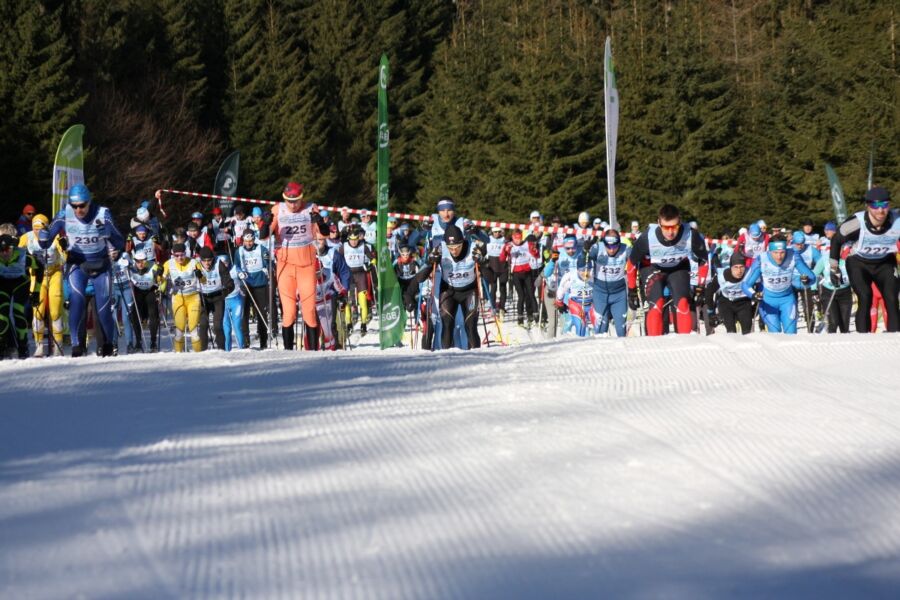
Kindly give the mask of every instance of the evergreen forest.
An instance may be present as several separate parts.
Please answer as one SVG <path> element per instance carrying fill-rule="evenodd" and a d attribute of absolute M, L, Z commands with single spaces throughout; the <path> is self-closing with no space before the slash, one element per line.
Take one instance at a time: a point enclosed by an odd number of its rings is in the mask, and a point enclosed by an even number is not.
<path fill-rule="evenodd" d="M 673 202 L 712 235 L 757 218 L 792 227 L 808 216 L 820 225 L 833 216 L 824 163 L 830 163 L 841 178 L 851 212 L 860 208 L 872 154 L 875 182 L 900 195 L 900 82 L 897 47 L 900 5 L 894 0 L 4 0 L 0 6 L 0 147 L 4 220 L 13 220 L 27 201 L 48 213 L 53 159 L 62 133 L 73 123 L 85 124 L 86 176 L 96 198 L 123 216 L 162 186 L 210 193 L 220 162 L 235 148 L 241 152 L 239 195 L 276 199 L 289 178 L 305 183 L 307 198 L 327 204 L 374 208 L 377 74 L 380 54 L 390 58 L 391 209 L 431 213 L 438 196 L 453 196 L 460 215 L 522 222 L 532 209 L 573 221 L 580 210 L 606 218 L 606 163 L 603 104 L 603 45 L 611 35 L 621 108 L 616 173 L 619 222 L 653 220 L 660 203 Z M 196 200 L 178 199 L 187 209 L 204 208 Z"/>

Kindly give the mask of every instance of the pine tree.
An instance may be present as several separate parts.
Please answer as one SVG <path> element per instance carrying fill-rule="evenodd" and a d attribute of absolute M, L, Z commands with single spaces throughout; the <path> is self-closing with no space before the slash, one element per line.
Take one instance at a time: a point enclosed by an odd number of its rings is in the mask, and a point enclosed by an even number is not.
<path fill-rule="evenodd" d="M 4 68 L 0 69 L 0 101 L 5 110 L 3 145 L 5 158 L 3 166 L 11 195 L 34 199 L 47 197 L 50 187 L 54 155 L 61 136 L 72 123 L 85 100 L 71 74 L 73 61 L 71 47 L 61 28 L 61 9 L 49 10 L 41 3 L 17 0 L 4 3 L 2 10 L 3 30 L 0 42 L 0 63 Z"/>

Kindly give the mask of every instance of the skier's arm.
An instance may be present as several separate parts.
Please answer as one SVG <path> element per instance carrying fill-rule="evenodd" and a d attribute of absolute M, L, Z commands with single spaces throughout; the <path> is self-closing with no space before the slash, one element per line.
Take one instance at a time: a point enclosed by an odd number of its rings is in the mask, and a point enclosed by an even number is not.
<path fill-rule="evenodd" d="M 629 289 L 635 289 L 637 286 L 637 280 L 638 270 L 643 261 L 649 253 L 648 233 L 639 237 L 634 243 L 632 247 L 630 256 L 627 262 L 626 270 L 627 276 L 627 285 Z"/>
<path fill-rule="evenodd" d="M 845 221 L 838 229 L 831 241 L 830 260 L 832 266 L 838 266 L 842 247 L 845 244 L 856 242 L 859 238 L 861 226 L 863 225 L 857 217 L 853 216 Z"/>
<path fill-rule="evenodd" d="M 760 261 L 758 258 L 751 265 L 750 271 L 744 279 L 742 285 L 742 290 L 745 295 L 750 298 L 754 297 L 755 293 L 754 286 L 758 280 L 761 274 Z"/>
<path fill-rule="evenodd" d="M 50 229 L 41 230 L 38 235 L 38 240 L 39 246 L 43 249 L 49 248 L 57 236 L 65 234 L 65 211 L 61 210 L 55 217 L 49 228 Z"/>
<path fill-rule="evenodd" d="M 236 284 L 230 274 L 230 269 L 222 262 L 218 260 L 217 265 L 223 284 L 223 293 L 226 297 L 233 292 Z"/>

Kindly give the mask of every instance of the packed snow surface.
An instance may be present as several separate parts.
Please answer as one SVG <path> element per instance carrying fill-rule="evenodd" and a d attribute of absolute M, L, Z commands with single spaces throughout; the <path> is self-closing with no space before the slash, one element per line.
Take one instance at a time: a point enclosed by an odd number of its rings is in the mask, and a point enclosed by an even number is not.
<path fill-rule="evenodd" d="M 569 339 L 466 352 L 379 351 L 370 345 L 336 353 L 265 351 L 0 362 L 0 598 L 385 598 L 535 598 L 900 597 L 900 337 L 896 335 L 717 335 L 709 336 Z"/>

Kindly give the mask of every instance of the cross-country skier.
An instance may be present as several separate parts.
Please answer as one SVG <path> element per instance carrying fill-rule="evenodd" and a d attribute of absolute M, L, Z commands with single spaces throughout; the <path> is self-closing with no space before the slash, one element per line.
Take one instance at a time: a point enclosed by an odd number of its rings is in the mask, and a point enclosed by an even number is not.
<path fill-rule="evenodd" d="M 740 234 L 738 238 L 736 251 L 742 254 L 745 258 L 745 264 L 748 269 L 754 260 L 766 251 L 769 239 L 769 235 L 763 232 L 758 223 L 752 223 L 748 227 L 746 232 Z"/>
<path fill-rule="evenodd" d="M 81 356 L 85 354 L 84 340 L 79 337 L 80 325 L 85 315 L 86 305 L 84 291 L 89 279 L 93 283 L 99 318 L 106 342 L 100 349 L 103 356 L 112 356 L 115 324 L 111 304 L 112 289 L 110 248 L 122 251 L 124 247 L 124 238 L 113 222 L 109 209 L 93 203 L 90 191 L 84 184 L 75 184 L 69 190 L 67 207 L 57 214 L 48 230 L 42 230 L 38 236 L 40 247 L 47 250 L 58 236 L 65 235 L 68 242 L 65 276 L 70 291 L 69 302 L 69 322 L 72 339 L 72 356 Z"/>
<path fill-rule="evenodd" d="M 839 329 L 841 333 L 849 333 L 853 298 L 846 269 L 846 258 L 852 249 L 846 245 L 842 250 L 839 261 L 839 267 L 841 274 L 841 282 L 836 286 L 832 281 L 830 276 L 830 258 L 828 254 L 822 253 L 819 260 L 813 269 L 817 276 L 823 276 L 821 283 L 821 298 L 828 324 L 827 329 L 828 333 L 836 333 Z"/>
<path fill-rule="evenodd" d="M 531 264 L 532 259 L 540 256 L 536 241 L 533 236 L 523 237 L 522 231 L 514 230 L 511 235 L 511 239 L 504 247 L 500 256 L 500 261 L 508 261 L 511 271 L 512 280 L 517 296 L 517 321 L 519 325 L 526 325 L 524 320 L 527 314 L 527 327 L 531 328 L 538 309 L 536 301 L 533 281 L 531 273 L 532 269 Z"/>
<path fill-rule="evenodd" d="M 607 333 L 610 323 L 614 323 L 618 337 L 625 337 L 628 307 L 626 274 L 628 260 L 631 254 L 631 248 L 621 243 L 621 236 L 617 230 L 611 228 L 603 234 L 600 243 L 588 245 L 588 262 L 594 266 L 592 295 L 593 301 L 593 309 L 598 319 L 597 332 L 601 334 Z"/>
<path fill-rule="evenodd" d="M 183 352 L 185 348 L 185 336 L 190 334 L 192 352 L 201 352 L 201 343 L 198 330 L 201 311 L 199 292 L 198 262 L 187 255 L 185 244 L 179 242 L 173 245 L 171 257 L 165 264 L 163 270 L 164 280 L 159 289 L 170 294 L 175 332 L 173 345 L 175 352 Z"/>
<path fill-rule="evenodd" d="M 582 253 L 575 269 L 567 271 L 561 278 L 556 297 L 556 305 L 565 315 L 562 328 L 563 333 L 573 330 L 580 337 L 587 337 L 594 328 L 596 321 L 593 309 L 593 266 Z"/>
<path fill-rule="evenodd" d="M 658 210 L 658 223 L 650 225 L 644 234 L 634 244 L 628 261 L 635 269 L 628 269 L 629 307 L 636 311 L 640 306 L 638 296 L 638 276 L 646 300 L 651 305 L 646 317 L 647 334 L 651 336 L 663 335 L 663 312 L 665 308 L 664 289 L 669 288 L 672 302 L 676 310 L 675 327 L 679 334 L 691 333 L 693 324 L 691 305 L 692 298 L 690 261 L 692 253 L 698 263 L 698 286 L 705 285 L 708 255 L 705 240 L 698 232 L 682 225 L 680 209 L 667 203 Z"/>
<path fill-rule="evenodd" d="M 136 250 L 133 255 L 134 262 L 130 270 L 130 275 L 134 297 L 135 307 L 140 320 L 146 320 L 148 324 L 150 341 L 150 352 L 157 352 L 160 315 L 159 310 L 160 305 L 159 290 L 162 268 L 149 260 L 146 250 Z"/>
<path fill-rule="evenodd" d="M 3 234 L 0 238 L 0 359 L 6 358 L 8 345 L 15 345 L 19 358 L 23 359 L 28 357 L 28 326 L 25 310 L 25 306 L 29 298 L 30 279 L 28 273 L 32 271 L 37 281 L 43 280 L 43 268 L 38 261 L 23 248 L 18 248 L 18 240 L 13 235 Z M 30 292 L 33 300 L 39 296 L 41 290 Z"/>
<path fill-rule="evenodd" d="M 841 247 L 845 244 L 851 244 L 850 254 L 846 260 L 846 269 L 852 288 L 859 300 L 856 315 L 856 331 L 860 333 L 869 332 L 871 323 L 870 309 L 873 301 L 872 284 L 876 286 L 884 299 L 887 314 L 886 331 L 893 332 L 900 330 L 900 311 L 898 307 L 898 280 L 895 273 L 897 263 L 895 255 L 900 229 L 900 211 L 890 208 L 891 196 L 887 189 L 875 186 L 865 193 L 866 209 L 856 213 L 842 224 L 832 240 L 830 277 L 833 284 L 839 285 L 842 280 L 839 264 Z"/>
<path fill-rule="evenodd" d="M 249 347 L 250 334 L 249 329 L 249 318 L 252 310 L 257 320 L 257 331 L 260 345 L 260 349 L 266 349 L 268 341 L 268 293 L 269 287 L 268 264 L 270 257 L 268 249 L 257 242 L 255 233 L 247 228 L 242 235 L 242 244 L 235 253 L 234 263 L 238 271 L 238 284 L 243 287 L 246 294 L 242 326 L 245 348 Z M 282 293 L 282 301 L 284 306 L 285 299 Z M 289 347 L 285 340 L 285 348 Z"/>
<path fill-rule="evenodd" d="M 717 306 L 718 318 L 724 323 L 727 333 L 736 333 L 738 322 L 741 327 L 741 333 L 745 335 L 751 333 L 754 308 L 750 299 L 743 293 L 743 282 L 748 271 L 746 267 L 745 257 L 738 252 L 733 252 L 729 258 L 729 264 L 718 268 L 716 277 L 711 277 L 706 292 L 708 306 Z M 717 296 L 717 302 L 711 298 Z"/>
<path fill-rule="evenodd" d="M 49 220 L 44 214 L 36 214 L 32 220 L 32 230 L 21 237 L 18 245 L 24 248 L 37 260 L 41 268 L 32 272 L 31 277 L 33 320 L 33 332 L 36 346 L 34 356 L 39 357 L 44 355 L 43 341 L 44 323 L 49 316 L 48 330 L 52 338 L 48 345 L 48 353 L 52 354 L 61 350 L 63 339 L 63 268 L 66 260 L 65 253 L 60 244 L 61 238 L 57 238 L 47 250 L 41 248 L 38 239 L 38 233 L 49 226 Z"/>
<path fill-rule="evenodd" d="M 742 289 L 748 298 L 755 297 L 759 299 L 759 314 L 765 323 L 767 331 L 774 333 L 797 334 L 797 302 L 792 286 L 792 282 L 795 269 L 811 280 L 815 279 L 815 274 L 796 254 L 793 249 L 787 247 L 787 241 L 783 235 L 777 234 L 769 240 L 767 252 L 759 257 L 753 264 L 742 285 Z M 753 288 L 757 281 L 762 281 L 762 292 L 758 292 Z"/>
<path fill-rule="evenodd" d="M 224 324 L 225 310 L 225 298 L 234 290 L 235 284 L 230 275 L 230 268 L 224 259 L 217 259 L 211 248 L 204 247 L 199 250 L 199 282 L 201 297 L 201 314 L 199 328 L 199 336 L 201 343 L 201 350 L 207 350 L 209 346 L 209 317 L 212 316 L 214 337 L 216 348 L 222 350 L 225 346 Z"/>
<path fill-rule="evenodd" d="M 808 332 L 811 333 L 815 331 L 815 316 L 816 308 L 819 302 L 819 296 L 817 278 L 809 279 L 795 271 L 792 284 L 802 304 Z M 791 238 L 791 245 L 796 255 L 811 269 L 817 264 L 820 258 L 820 253 L 810 242 L 803 231 L 794 231 Z"/>

